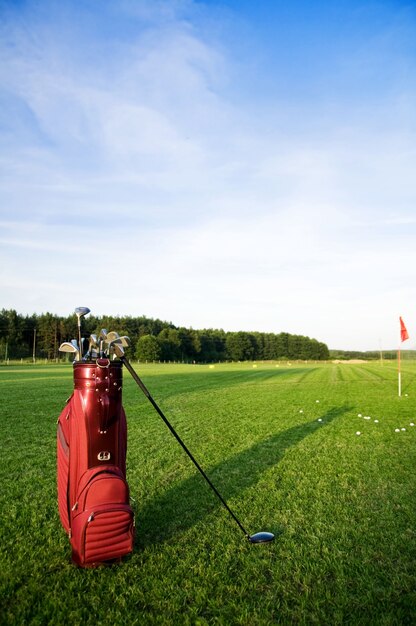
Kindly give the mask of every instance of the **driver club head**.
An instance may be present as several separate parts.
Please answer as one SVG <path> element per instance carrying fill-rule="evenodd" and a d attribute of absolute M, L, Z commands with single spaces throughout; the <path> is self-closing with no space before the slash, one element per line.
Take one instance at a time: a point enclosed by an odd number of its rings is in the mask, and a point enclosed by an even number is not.
<path fill-rule="evenodd" d="M 275 537 L 272 533 L 262 531 L 264 532 L 259 532 L 254 534 L 250 536 L 248 536 L 248 540 L 252 543 L 265 543 L 273 541 Z"/>
<path fill-rule="evenodd" d="M 90 312 L 90 309 L 87 307 L 76 307 L 75 309 L 75 313 L 77 316 L 80 321 L 80 318 L 84 316 Z"/>

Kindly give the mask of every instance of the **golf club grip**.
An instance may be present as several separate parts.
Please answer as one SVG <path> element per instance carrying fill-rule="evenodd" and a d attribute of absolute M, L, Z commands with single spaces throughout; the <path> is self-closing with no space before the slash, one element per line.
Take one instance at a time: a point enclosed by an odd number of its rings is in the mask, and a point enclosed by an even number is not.
<path fill-rule="evenodd" d="M 247 538 L 250 537 L 248 533 L 228 505 L 206 474 L 175 430 L 163 413 L 131 365 L 125 356 L 120 357 L 120 359 L 124 364 L 133 378 L 150 402 L 171 432 L 198 470 L 235 521 Z"/>

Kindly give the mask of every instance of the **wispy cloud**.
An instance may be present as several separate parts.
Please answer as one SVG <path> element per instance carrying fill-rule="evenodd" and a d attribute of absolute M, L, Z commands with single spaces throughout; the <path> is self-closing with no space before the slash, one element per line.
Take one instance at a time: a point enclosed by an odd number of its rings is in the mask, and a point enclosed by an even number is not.
<path fill-rule="evenodd" d="M 188 2 L 105 2 L 98 16 L 95 3 L 66 2 L 4 6 L 0 69 L 1 93 L 1 258 L 4 305 L 28 312 L 47 309 L 65 313 L 81 300 L 98 313 L 111 312 L 154 315 L 187 325 L 297 332 L 317 337 L 333 346 L 368 348 L 395 341 L 394 324 L 399 311 L 416 309 L 413 283 L 415 219 L 415 84 L 409 77 L 416 61 L 409 37 L 416 32 L 416 18 L 410 10 L 381 16 L 376 28 L 363 9 L 362 33 L 344 32 L 340 40 L 328 31 L 331 59 L 324 55 L 317 37 L 310 52 L 309 76 L 300 68 L 292 82 L 280 56 L 292 64 L 296 55 L 287 38 L 266 49 L 273 63 L 262 69 L 263 50 L 248 19 L 239 14 L 235 23 L 253 47 L 241 53 L 247 65 L 237 56 L 244 48 L 235 33 L 230 39 L 230 18 L 217 5 Z M 306 47 L 313 44 L 308 26 L 302 23 Z M 392 81 L 384 81 L 380 58 Z M 348 17 L 358 20 L 356 9 Z"/>

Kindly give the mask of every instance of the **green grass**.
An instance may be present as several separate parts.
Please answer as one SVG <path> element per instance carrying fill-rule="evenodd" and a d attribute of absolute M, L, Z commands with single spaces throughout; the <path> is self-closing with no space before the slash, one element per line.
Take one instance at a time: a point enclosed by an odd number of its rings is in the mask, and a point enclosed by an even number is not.
<path fill-rule="evenodd" d="M 128 478 L 136 516 L 136 551 L 120 565 L 92 570 L 76 569 L 70 562 L 70 545 L 58 519 L 55 480 L 56 468 L 55 445 L 56 420 L 73 387 L 71 366 L 13 366 L 0 368 L 1 428 L 0 550 L 1 624 L 245 624 L 412 624 L 416 622 L 416 432 L 409 424 L 416 421 L 416 366 L 413 362 L 402 363 L 403 397 L 398 399 L 395 363 L 343 364 L 242 364 L 207 366 L 175 365 L 143 365 L 137 370 L 161 408 L 249 532 L 269 530 L 276 534 L 275 543 L 251 546 L 213 494 L 126 371 L 123 394 L 129 429 Z"/>

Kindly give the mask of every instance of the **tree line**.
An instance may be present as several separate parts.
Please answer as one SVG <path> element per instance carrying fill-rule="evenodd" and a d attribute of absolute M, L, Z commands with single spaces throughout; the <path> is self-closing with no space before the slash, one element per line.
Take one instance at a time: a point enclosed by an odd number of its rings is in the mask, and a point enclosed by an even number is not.
<path fill-rule="evenodd" d="M 219 329 L 205 329 L 199 330 L 176 326 L 169 322 L 142 316 L 137 317 L 95 316 L 91 315 L 83 318 L 82 323 L 83 336 L 88 338 L 91 333 L 98 334 L 102 328 L 116 331 L 121 335 L 128 335 L 133 343 L 127 354 L 141 361 L 169 361 L 198 362 L 288 359 L 315 360 L 325 360 L 330 357 L 327 345 L 309 337 L 282 332 L 277 334 L 245 331 L 229 332 Z M 60 344 L 78 336 L 76 315 L 62 317 L 51 313 L 22 315 L 13 310 L 3 309 L 0 313 L 0 360 L 29 358 L 45 358 L 49 360 L 64 358 L 58 351 Z"/>

